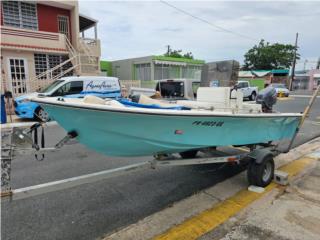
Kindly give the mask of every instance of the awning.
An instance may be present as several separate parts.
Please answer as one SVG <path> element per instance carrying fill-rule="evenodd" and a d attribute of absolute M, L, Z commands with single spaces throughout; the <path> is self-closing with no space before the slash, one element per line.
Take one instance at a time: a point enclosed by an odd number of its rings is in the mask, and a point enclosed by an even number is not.
<path fill-rule="evenodd" d="M 98 21 L 89 17 L 85 16 L 81 14 L 79 14 L 79 18 L 80 32 L 84 31 L 94 26 Z"/>
<path fill-rule="evenodd" d="M 243 78 L 248 77 L 248 78 L 251 77 L 251 78 L 255 76 L 250 72 L 252 71 L 239 71 L 238 76 L 239 77 L 245 77 Z"/>
<path fill-rule="evenodd" d="M 289 69 L 273 69 L 272 72 L 272 74 L 289 74 Z"/>
<path fill-rule="evenodd" d="M 263 77 L 271 73 L 271 71 L 252 71 L 252 73 L 258 77 Z"/>
<path fill-rule="evenodd" d="M 187 66 L 187 63 L 183 62 L 166 61 L 155 60 L 154 63 L 156 64 L 163 65 L 167 65 L 182 66 Z"/>

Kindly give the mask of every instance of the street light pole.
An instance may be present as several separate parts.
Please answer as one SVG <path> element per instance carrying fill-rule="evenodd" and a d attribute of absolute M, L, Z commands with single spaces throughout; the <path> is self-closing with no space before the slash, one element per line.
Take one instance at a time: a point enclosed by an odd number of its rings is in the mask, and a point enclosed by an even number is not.
<path fill-rule="evenodd" d="M 292 91 L 292 87 L 294 79 L 295 72 L 296 58 L 297 47 L 298 39 L 298 33 L 296 33 L 295 48 L 293 61 L 292 70 L 290 82 L 289 86 L 289 90 Z"/>

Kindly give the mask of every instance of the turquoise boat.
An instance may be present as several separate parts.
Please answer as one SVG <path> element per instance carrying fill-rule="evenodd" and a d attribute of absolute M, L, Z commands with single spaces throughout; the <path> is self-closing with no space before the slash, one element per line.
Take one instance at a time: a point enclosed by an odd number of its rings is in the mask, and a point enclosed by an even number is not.
<path fill-rule="evenodd" d="M 68 132 L 75 131 L 79 142 L 91 149 L 109 156 L 142 156 L 182 152 L 190 150 L 222 146 L 255 144 L 292 138 L 301 119 L 302 115 L 297 113 L 266 113 L 258 111 L 236 111 L 232 110 L 224 111 L 199 109 L 179 110 L 175 108 L 148 108 L 127 106 L 114 100 L 97 102 L 89 102 L 84 100 L 56 98 L 36 98 L 31 99 L 42 106 L 54 120 Z"/>

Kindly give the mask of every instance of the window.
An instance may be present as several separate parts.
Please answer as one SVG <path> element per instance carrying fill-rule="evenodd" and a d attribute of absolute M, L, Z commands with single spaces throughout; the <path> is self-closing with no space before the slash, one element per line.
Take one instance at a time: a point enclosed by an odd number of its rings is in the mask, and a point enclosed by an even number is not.
<path fill-rule="evenodd" d="M 80 94 L 82 92 L 83 88 L 83 81 L 74 81 L 65 84 L 56 90 L 52 95 L 53 96 L 60 96 L 76 94 Z"/>
<path fill-rule="evenodd" d="M 249 87 L 248 82 L 244 82 L 242 83 L 243 87 L 244 88 L 248 88 Z"/>
<path fill-rule="evenodd" d="M 167 79 L 172 78 L 181 78 L 180 73 L 181 68 L 182 67 L 173 65 L 165 64 L 155 64 L 155 75 L 154 79 L 157 80 Z"/>
<path fill-rule="evenodd" d="M 167 79 L 170 78 L 169 75 L 169 65 L 165 64 L 155 64 L 155 74 L 154 79 L 157 80 Z"/>
<path fill-rule="evenodd" d="M 135 80 L 139 80 L 146 81 L 151 80 L 151 70 L 150 63 L 147 63 L 143 64 L 136 64 L 134 65 L 135 69 Z"/>
<path fill-rule="evenodd" d="M 10 72 L 12 83 L 12 87 L 14 94 L 21 94 L 26 92 L 27 91 L 26 84 L 26 69 L 25 60 L 23 59 L 19 59 L 15 58 L 13 59 L 9 59 L 10 68 Z"/>
<path fill-rule="evenodd" d="M 182 68 L 182 78 L 191 79 L 200 79 L 201 66 L 193 66 L 188 65 L 188 66 Z"/>
<path fill-rule="evenodd" d="M 48 55 L 48 61 L 49 69 L 53 68 L 61 63 L 61 56 L 59 55 Z M 56 76 L 61 73 L 62 69 L 60 68 L 57 69 L 53 71 L 52 76 Z"/>
<path fill-rule="evenodd" d="M 39 93 L 46 93 L 52 91 L 55 87 L 65 81 L 63 80 L 57 80 L 51 83 L 51 84 L 44 88 L 39 91 Z"/>
<path fill-rule="evenodd" d="M 35 68 L 36 76 L 38 76 L 42 73 L 46 71 L 47 71 L 47 55 L 45 54 L 34 54 L 35 62 Z M 48 77 L 45 75 L 43 76 L 41 76 L 40 79 L 45 79 Z"/>
<path fill-rule="evenodd" d="M 47 79 L 57 75 L 61 74 L 72 66 L 72 62 L 69 62 L 61 67 L 53 71 L 52 76 L 44 75 L 41 76 L 39 75 L 62 63 L 68 59 L 68 55 L 54 55 L 44 54 L 36 53 L 38 54 L 34 54 L 35 64 L 35 68 L 36 76 L 39 76 L 40 79 Z M 73 71 L 70 71 L 66 73 L 62 76 L 69 76 L 73 75 Z"/>
<path fill-rule="evenodd" d="M 65 34 L 68 39 L 70 39 L 69 32 L 69 20 L 68 16 L 58 16 L 58 29 L 60 33 Z"/>
<path fill-rule="evenodd" d="M 3 8 L 3 21 L 4 25 L 28 29 L 37 30 L 38 30 L 37 10 L 36 5 L 35 3 L 30 3 L 18 1 L 5 1 L 4 0 L 2 10 Z"/>
<path fill-rule="evenodd" d="M 240 82 L 237 84 L 237 88 L 239 89 L 243 88 L 247 88 L 248 87 L 248 83 L 246 82 Z"/>

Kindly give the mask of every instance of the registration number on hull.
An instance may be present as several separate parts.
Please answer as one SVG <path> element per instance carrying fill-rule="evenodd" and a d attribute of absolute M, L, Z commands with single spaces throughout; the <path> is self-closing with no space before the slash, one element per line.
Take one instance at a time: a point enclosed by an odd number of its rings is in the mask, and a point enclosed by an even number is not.
<path fill-rule="evenodd" d="M 222 121 L 195 121 L 192 124 L 192 125 L 201 126 L 218 127 L 219 127 L 223 126 L 224 122 Z"/>

